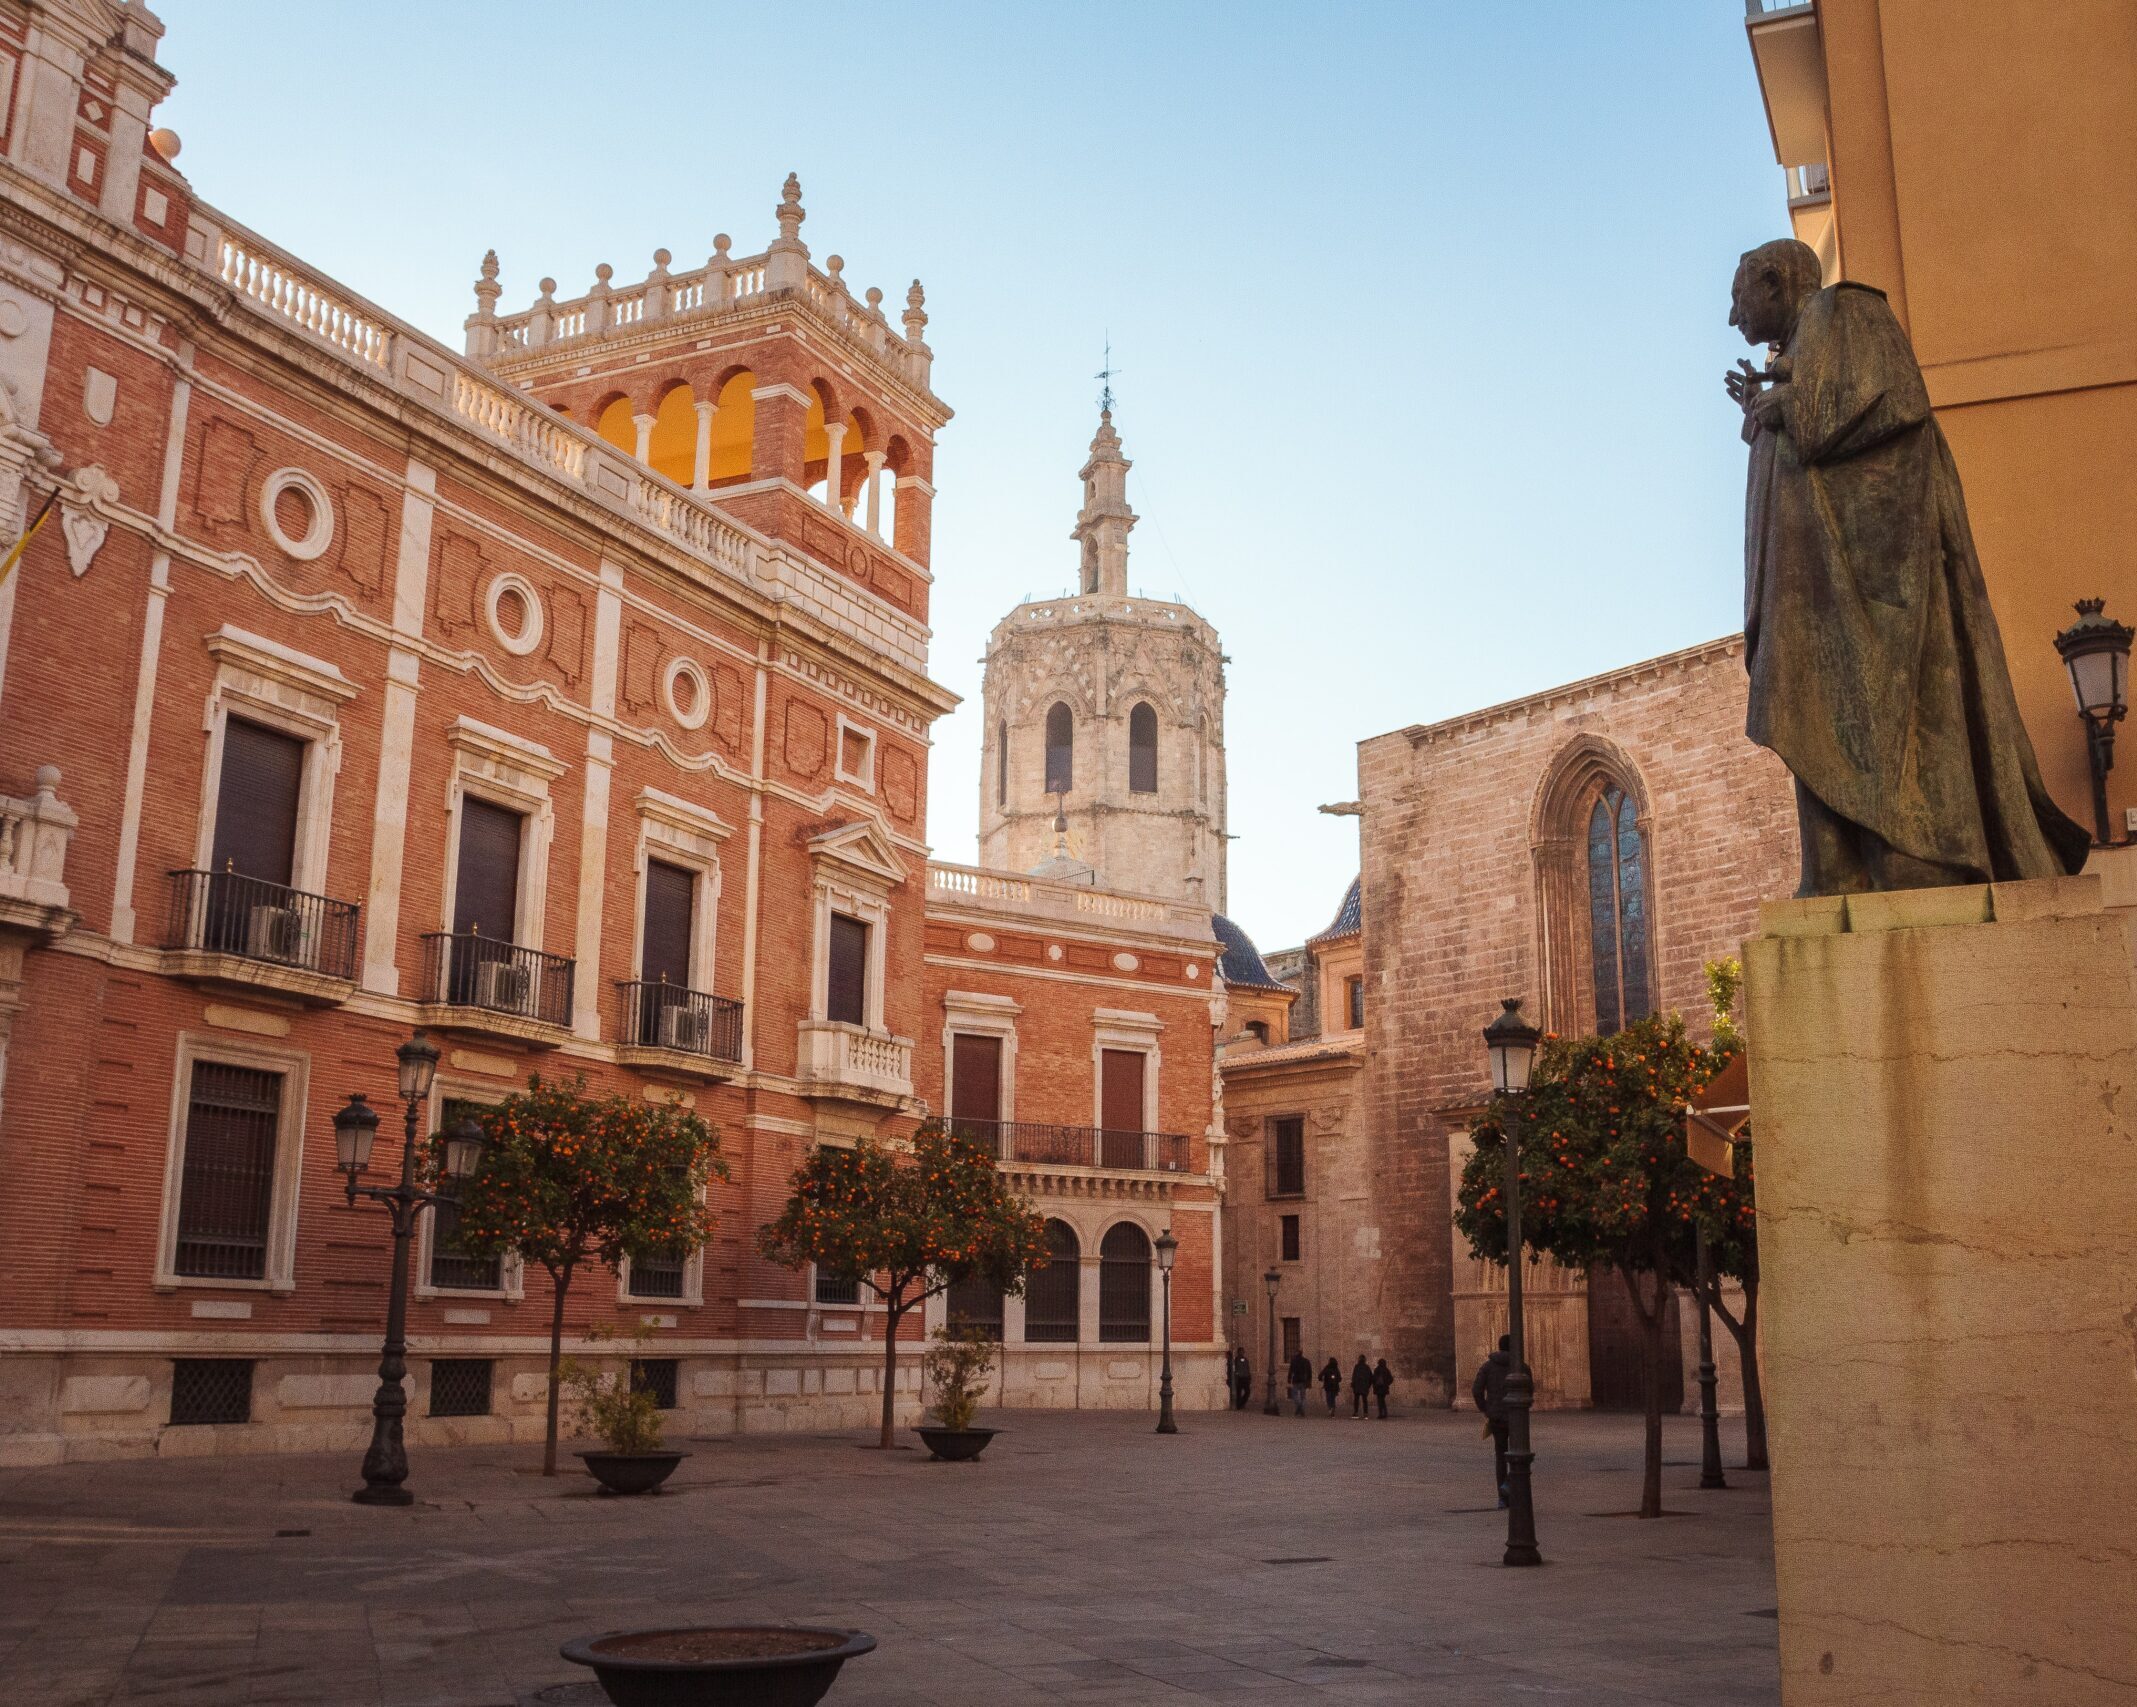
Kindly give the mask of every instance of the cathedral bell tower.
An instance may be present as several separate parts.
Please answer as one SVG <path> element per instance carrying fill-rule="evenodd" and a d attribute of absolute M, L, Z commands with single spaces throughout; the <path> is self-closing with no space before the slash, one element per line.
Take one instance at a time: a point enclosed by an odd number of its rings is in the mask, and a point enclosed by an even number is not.
<path fill-rule="evenodd" d="M 987 645 L 982 691 L 987 747 L 982 766 L 980 862 L 992 868 L 1060 875 L 1078 871 L 1098 886 L 1225 909 L 1226 807 L 1223 736 L 1224 660 L 1215 630 L 1184 604 L 1132 596 L 1128 590 L 1128 536 L 1137 519 L 1125 495 L 1129 463 L 1106 406 L 1081 473 L 1084 500 L 1071 535 L 1081 552 L 1078 595 L 1021 604 L 996 626 Z"/>

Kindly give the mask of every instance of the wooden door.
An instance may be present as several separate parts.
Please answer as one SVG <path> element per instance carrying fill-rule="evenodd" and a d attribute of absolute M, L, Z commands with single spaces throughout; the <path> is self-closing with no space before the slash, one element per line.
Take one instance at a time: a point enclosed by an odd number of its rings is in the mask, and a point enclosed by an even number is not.
<path fill-rule="evenodd" d="M 477 932 L 492 943 L 511 944 L 515 939 L 523 815 L 487 801 L 469 797 L 462 799 L 454 913 L 455 934 Z"/>
<path fill-rule="evenodd" d="M 1136 1051 L 1105 1049 L 1101 1057 L 1101 1162 L 1105 1167 L 1140 1168 L 1148 1165 L 1143 1155 L 1146 1055 Z"/>
<path fill-rule="evenodd" d="M 301 739 L 232 717 L 225 726 L 210 870 L 287 888 L 292 883 L 299 800 L 307 743 Z"/>
<path fill-rule="evenodd" d="M 991 1145 L 997 1140 L 1001 1108 L 1002 1039 L 982 1034 L 954 1033 L 952 1039 L 951 1117 L 956 1128 Z"/>

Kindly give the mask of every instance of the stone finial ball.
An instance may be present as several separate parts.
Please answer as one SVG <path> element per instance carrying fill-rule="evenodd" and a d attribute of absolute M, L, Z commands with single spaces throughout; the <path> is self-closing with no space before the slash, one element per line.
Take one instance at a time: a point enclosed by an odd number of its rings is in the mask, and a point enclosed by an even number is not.
<path fill-rule="evenodd" d="M 175 162 L 181 151 L 181 139 L 175 131 L 160 126 L 149 133 L 148 141 L 159 157 L 167 162 Z"/>
<path fill-rule="evenodd" d="M 831 254 L 826 259 L 827 271 L 834 276 L 842 272 L 844 264 L 843 257 L 837 254 Z"/>
<path fill-rule="evenodd" d="M 539 289 L 543 296 L 552 296 L 557 287 L 557 281 L 552 277 L 543 277 L 539 282 Z"/>
<path fill-rule="evenodd" d="M 715 235 L 714 242 L 715 253 L 723 257 L 727 255 L 730 249 L 732 240 L 729 234 L 723 232 Z"/>
<path fill-rule="evenodd" d="M 659 267 L 667 267 L 672 259 L 672 254 L 666 247 L 655 249 L 653 256 L 654 264 Z"/>
<path fill-rule="evenodd" d="M 49 763 L 39 767 L 35 774 L 35 786 L 38 791 L 44 793 L 56 793 L 62 777 L 61 769 L 57 766 Z"/>
<path fill-rule="evenodd" d="M 605 284 L 613 277 L 613 267 L 605 262 L 597 265 L 596 270 L 597 279 Z"/>

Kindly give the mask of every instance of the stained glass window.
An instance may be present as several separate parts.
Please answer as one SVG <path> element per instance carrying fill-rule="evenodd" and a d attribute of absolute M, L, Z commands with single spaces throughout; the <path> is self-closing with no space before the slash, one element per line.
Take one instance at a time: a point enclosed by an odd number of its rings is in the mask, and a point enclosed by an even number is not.
<path fill-rule="evenodd" d="M 1645 905 L 1645 852 L 1634 803 L 1620 790 L 1611 786 L 1595 801 L 1588 824 L 1588 874 L 1597 1034 L 1609 1035 L 1654 1011 L 1650 997 L 1648 924 Z"/>

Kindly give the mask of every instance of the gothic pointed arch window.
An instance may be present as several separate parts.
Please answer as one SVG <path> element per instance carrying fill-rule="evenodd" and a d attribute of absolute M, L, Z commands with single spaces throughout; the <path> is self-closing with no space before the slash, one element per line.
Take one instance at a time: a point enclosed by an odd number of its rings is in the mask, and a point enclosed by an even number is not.
<path fill-rule="evenodd" d="M 1147 702 L 1139 702 L 1131 709 L 1129 721 L 1129 788 L 1132 793 L 1156 793 L 1158 789 L 1158 727 L 1155 709 Z"/>
<path fill-rule="evenodd" d="M 1046 793 L 1051 794 L 1065 794 L 1072 789 L 1074 733 L 1073 715 L 1067 703 L 1058 701 L 1049 708 L 1046 719 Z"/>
<path fill-rule="evenodd" d="M 1006 719 L 998 722 L 996 734 L 996 797 L 998 806 L 1006 806 L 1008 795 L 1009 728 Z"/>
<path fill-rule="evenodd" d="M 1622 789 L 1607 783 L 1595 797 L 1588 816 L 1586 848 L 1590 939 L 1597 1035 L 1608 1035 L 1651 1013 L 1650 947 L 1646 902 L 1646 851 L 1635 805 Z"/>

